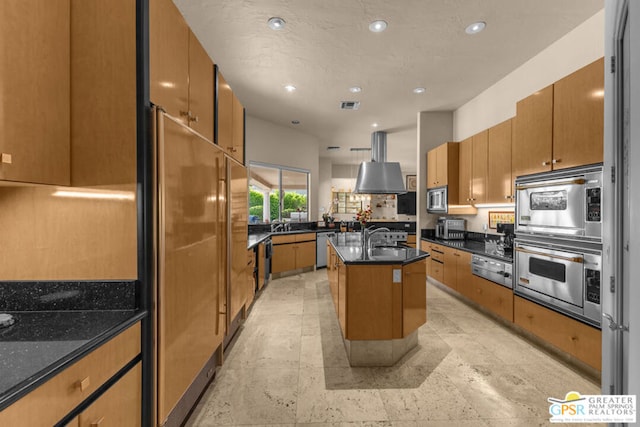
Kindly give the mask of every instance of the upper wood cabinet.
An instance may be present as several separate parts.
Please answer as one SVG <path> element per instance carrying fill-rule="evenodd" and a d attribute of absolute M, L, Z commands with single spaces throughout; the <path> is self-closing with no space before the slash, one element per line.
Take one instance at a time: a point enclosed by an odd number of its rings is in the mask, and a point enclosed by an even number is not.
<path fill-rule="evenodd" d="M 517 113 L 514 123 L 514 136 L 512 157 L 514 177 L 522 175 L 602 162 L 603 158 L 604 86 L 604 59 L 601 58 L 526 98 L 517 103 Z"/>
<path fill-rule="evenodd" d="M 241 163 L 244 163 L 244 108 L 236 96 L 220 71 L 216 72 L 217 99 L 216 114 L 217 112 L 216 143 L 222 148 L 231 156 Z"/>
<path fill-rule="evenodd" d="M 465 204 L 486 203 L 487 177 L 488 131 L 485 130 L 465 140 L 460 143 L 459 164 L 459 204 Z"/>
<path fill-rule="evenodd" d="M 214 68 L 211 60 L 189 28 L 180 12 L 171 0 L 150 0 L 149 34 L 150 44 L 150 96 L 153 103 L 162 107 L 169 114 L 191 127 L 209 140 L 213 141 L 214 101 Z"/>
<path fill-rule="evenodd" d="M 488 131 L 488 161 L 487 184 L 487 203 L 507 203 L 513 201 L 512 153 L 512 119 L 510 119 L 492 127 Z"/>
<path fill-rule="evenodd" d="M 553 118 L 553 84 L 518 102 L 516 106 L 516 115 L 514 123 L 514 136 L 512 156 L 512 167 L 514 176 L 523 175 L 551 170 Z"/>
<path fill-rule="evenodd" d="M 0 180 L 5 180 L 49 184 L 70 185 L 70 175 L 70 0 L 3 0 L 0 4 L 0 83 L 4 108 L 0 108 Z"/>
<path fill-rule="evenodd" d="M 553 131 L 553 151 L 552 166 L 554 170 L 601 162 L 603 161 L 604 88 L 604 57 L 557 81 L 554 86 Z"/>
<path fill-rule="evenodd" d="M 448 186 L 448 199 L 457 202 L 458 198 L 459 184 L 458 185 L 459 174 L 458 170 L 459 144 L 455 142 L 447 142 L 431 150 L 427 154 L 427 188 L 431 188 L 444 186 Z"/>

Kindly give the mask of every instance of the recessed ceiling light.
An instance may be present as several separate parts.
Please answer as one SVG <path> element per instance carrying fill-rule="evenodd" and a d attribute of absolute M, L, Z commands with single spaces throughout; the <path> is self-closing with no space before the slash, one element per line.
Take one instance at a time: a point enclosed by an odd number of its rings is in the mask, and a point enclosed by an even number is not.
<path fill-rule="evenodd" d="M 292 120 L 291 123 L 295 125 L 301 124 L 300 123 L 300 121 L 298 120 Z"/>
<path fill-rule="evenodd" d="M 372 21 L 369 25 L 369 30 L 376 33 L 382 32 L 386 30 L 387 26 L 387 22 L 383 20 L 375 20 L 377 21 Z"/>
<path fill-rule="evenodd" d="M 285 25 L 285 20 L 279 17 L 270 17 L 268 21 L 268 26 L 273 30 L 281 30 Z"/>
<path fill-rule="evenodd" d="M 362 88 L 357 86 L 353 86 L 355 87 L 350 87 L 349 90 L 352 93 L 358 93 L 362 91 Z"/>
<path fill-rule="evenodd" d="M 296 87 L 292 85 L 287 85 L 284 87 L 286 91 L 291 92 L 292 92 L 296 90 Z"/>
<path fill-rule="evenodd" d="M 426 89 L 423 87 L 417 87 L 413 89 L 413 92 L 416 94 L 420 94 L 425 93 Z"/>
<path fill-rule="evenodd" d="M 466 27 L 465 32 L 468 34 L 475 34 L 480 32 L 486 27 L 486 23 L 482 21 L 478 21 L 478 22 L 473 23 Z"/>
<path fill-rule="evenodd" d="M 373 122 L 372 127 L 377 128 L 378 127 L 378 123 L 374 123 Z"/>

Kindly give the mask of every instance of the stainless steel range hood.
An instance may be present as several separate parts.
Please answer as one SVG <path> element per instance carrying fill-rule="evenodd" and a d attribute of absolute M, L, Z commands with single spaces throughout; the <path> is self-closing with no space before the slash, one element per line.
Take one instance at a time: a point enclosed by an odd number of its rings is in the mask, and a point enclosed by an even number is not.
<path fill-rule="evenodd" d="M 372 158 L 372 162 L 363 162 L 359 168 L 354 193 L 375 194 L 403 194 L 407 192 L 403 180 L 399 162 L 386 162 L 386 132 L 378 131 L 372 134 L 371 138 Z"/>

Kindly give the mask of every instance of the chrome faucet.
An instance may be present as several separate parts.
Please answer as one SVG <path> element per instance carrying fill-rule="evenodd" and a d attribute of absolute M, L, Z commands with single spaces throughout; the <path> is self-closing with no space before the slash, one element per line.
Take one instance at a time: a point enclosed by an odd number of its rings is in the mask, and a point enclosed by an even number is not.
<path fill-rule="evenodd" d="M 274 221 L 271 225 L 271 232 L 277 232 L 280 228 L 284 228 L 284 224 L 275 222 Z"/>
<path fill-rule="evenodd" d="M 367 259 L 368 251 L 370 248 L 370 239 L 371 235 L 375 234 L 375 233 L 383 231 L 390 232 L 390 230 L 386 227 L 382 227 L 371 230 L 366 228 L 363 230 L 362 249 L 363 259 Z"/>

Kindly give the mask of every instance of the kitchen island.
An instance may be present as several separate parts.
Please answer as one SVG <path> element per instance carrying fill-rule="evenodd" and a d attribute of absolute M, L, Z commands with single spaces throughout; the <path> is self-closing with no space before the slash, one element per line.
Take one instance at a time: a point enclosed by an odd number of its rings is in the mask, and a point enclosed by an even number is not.
<path fill-rule="evenodd" d="M 376 250 L 363 252 L 360 233 L 341 233 L 327 241 L 328 261 L 327 270 L 332 297 L 340 325 L 349 361 L 352 366 L 392 366 L 419 342 L 417 329 L 426 322 L 426 259 L 430 254 L 415 248 L 401 246 L 385 251 Z"/>

